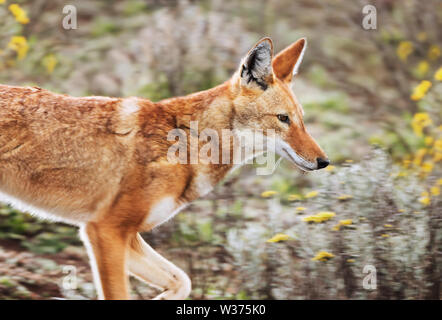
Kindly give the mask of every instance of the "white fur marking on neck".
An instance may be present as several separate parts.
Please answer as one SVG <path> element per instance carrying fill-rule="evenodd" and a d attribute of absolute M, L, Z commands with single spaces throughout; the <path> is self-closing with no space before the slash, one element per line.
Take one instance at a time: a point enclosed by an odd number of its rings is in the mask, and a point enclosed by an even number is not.
<path fill-rule="evenodd" d="M 136 98 L 126 98 L 128 99 L 124 99 L 121 105 L 121 109 L 120 111 L 122 116 L 125 117 L 129 116 L 137 112 L 140 108 L 138 104 L 138 99 Z"/>

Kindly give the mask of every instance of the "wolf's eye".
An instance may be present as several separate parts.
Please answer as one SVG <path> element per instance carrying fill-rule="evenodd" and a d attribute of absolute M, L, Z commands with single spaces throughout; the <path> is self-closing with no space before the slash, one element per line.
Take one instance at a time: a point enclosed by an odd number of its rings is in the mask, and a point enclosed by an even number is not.
<path fill-rule="evenodd" d="M 280 114 L 277 115 L 278 120 L 279 120 L 284 123 L 289 124 L 290 124 L 290 119 L 288 115 Z"/>

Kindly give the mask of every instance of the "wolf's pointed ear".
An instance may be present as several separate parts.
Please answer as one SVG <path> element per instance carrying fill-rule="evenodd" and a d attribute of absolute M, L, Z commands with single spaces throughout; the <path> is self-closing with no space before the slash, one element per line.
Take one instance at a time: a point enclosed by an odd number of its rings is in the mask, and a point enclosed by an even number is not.
<path fill-rule="evenodd" d="M 284 81 L 290 82 L 295 74 L 297 74 L 300 65 L 303 59 L 304 54 L 307 46 L 307 41 L 305 38 L 301 38 L 291 45 L 286 48 L 275 56 L 272 63 L 273 69 L 275 76 Z"/>
<path fill-rule="evenodd" d="M 241 85 L 248 86 L 257 86 L 263 90 L 267 89 L 269 83 L 273 81 L 272 65 L 273 49 L 273 45 L 270 38 L 263 38 L 251 49 L 243 60 L 240 69 Z"/>

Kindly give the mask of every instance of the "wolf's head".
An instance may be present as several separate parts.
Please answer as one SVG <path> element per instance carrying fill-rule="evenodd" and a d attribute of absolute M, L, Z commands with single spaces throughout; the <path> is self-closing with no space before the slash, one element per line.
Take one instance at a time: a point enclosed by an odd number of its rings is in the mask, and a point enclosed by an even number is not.
<path fill-rule="evenodd" d="M 324 152 L 306 130 L 303 120 L 304 111 L 291 89 L 291 82 L 302 61 L 306 46 L 306 39 L 300 39 L 273 57 L 273 44 L 269 38 L 264 38 L 253 47 L 243 59 L 239 69 L 232 79 L 236 92 L 234 100 L 235 116 L 233 123 L 233 128 L 238 131 L 245 130 L 262 130 L 265 136 L 269 130 L 275 133 L 272 137 L 275 141 L 275 151 L 281 156 L 296 164 L 302 170 L 309 171 L 324 168 L 330 163 Z"/>

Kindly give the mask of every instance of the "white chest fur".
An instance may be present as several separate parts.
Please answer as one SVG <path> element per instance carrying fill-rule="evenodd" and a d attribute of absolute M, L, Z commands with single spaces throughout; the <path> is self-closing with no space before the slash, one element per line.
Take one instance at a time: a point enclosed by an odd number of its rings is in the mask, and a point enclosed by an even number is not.
<path fill-rule="evenodd" d="M 185 207 L 185 205 L 178 205 L 175 200 L 173 196 L 169 196 L 163 198 L 154 205 L 150 211 L 145 221 L 145 223 L 149 228 L 153 228 L 165 222 L 171 218 L 175 215 Z"/>
<path fill-rule="evenodd" d="M 158 226 L 163 223 L 170 219 L 183 209 L 187 204 L 179 204 L 173 196 L 168 196 L 163 198 L 154 204 L 149 213 L 144 223 L 149 229 Z M 210 176 L 202 173 L 199 173 L 196 177 L 193 183 L 195 189 L 199 196 L 203 196 L 210 192 L 213 188 L 213 185 L 211 181 Z"/>

